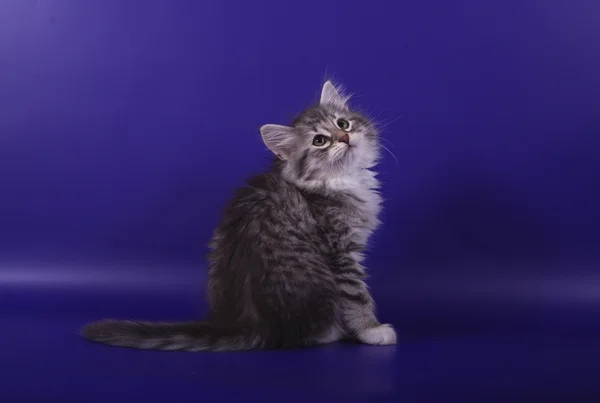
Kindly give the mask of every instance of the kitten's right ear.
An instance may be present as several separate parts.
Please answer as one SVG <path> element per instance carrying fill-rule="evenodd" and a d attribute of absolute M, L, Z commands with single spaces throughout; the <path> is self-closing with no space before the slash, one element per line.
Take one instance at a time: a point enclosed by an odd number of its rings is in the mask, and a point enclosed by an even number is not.
<path fill-rule="evenodd" d="M 287 160 L 294 150 L 295 140 L 294 132 L 292 127 L 270 124 L 260 127 L 261 136 L 264 143 L 277 157 L 283 160 Z"/>

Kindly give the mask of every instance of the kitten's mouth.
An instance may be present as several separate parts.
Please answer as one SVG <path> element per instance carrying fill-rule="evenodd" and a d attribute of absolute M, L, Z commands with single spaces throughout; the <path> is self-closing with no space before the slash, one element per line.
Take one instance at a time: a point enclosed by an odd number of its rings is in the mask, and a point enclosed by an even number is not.
<path fill-rule="evenodd" d="M 340 154 L 340 158 L 344 160 L 348 160 L 348 159 L 352 158 L 353 154 L 354 154 L 352 149 L 356 147 L 354 147 L 348 144 L 342 151 Z"/>

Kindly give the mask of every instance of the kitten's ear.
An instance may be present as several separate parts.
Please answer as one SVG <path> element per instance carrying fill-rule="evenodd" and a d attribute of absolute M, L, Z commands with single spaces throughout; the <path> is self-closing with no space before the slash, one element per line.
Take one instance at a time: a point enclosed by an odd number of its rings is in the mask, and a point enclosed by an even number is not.
<path fill-rule="evenodd" d="M 270 124 L 260 127 L 261 136 L 264 143 L 277 157 L 286 161 L 294 150 L 295 144 L 295 136 L 292 127 Z"/>
<path fill-rule="evenodd" d="M 327 81 L 323 86 L 321 94 L 320 103 L 321 105 L 328 104 L 333 105 L 339 108 L 348 109 L 346 104 L 350 97 L 342 94 L 340 89 L 334 86 L 331 81 Z"/>

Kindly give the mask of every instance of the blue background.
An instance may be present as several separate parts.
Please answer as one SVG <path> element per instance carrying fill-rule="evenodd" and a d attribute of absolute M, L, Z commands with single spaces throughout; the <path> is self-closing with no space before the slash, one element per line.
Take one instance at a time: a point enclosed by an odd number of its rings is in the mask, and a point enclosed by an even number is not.
<path fill-rule="evenodd" d="M 252 395 L 322 390 L 335 395 L 430 397 L 434 390 L 463 398 L 480 393 L 510 396 L 598 393 L 592 374 L 599 370 L 598 317 L 600 242 L 600 35 L 599 4 L 592 0 L 526 0 L 517 2 L 469 0 L 377 1 L 146 1 L 0 0 L 0 318 L 5 321 L 0 365 L 13 372 L 12 385 L 2 391 L 14 402 L 34 395 L 76 399 L 96 388 L 99 401 L 120 393 L 162 399 L 163 393 L 180 393 L 179 400 L 202 393 Z M 74 334 L 80 324 L 106 316 L 170 320 L 193 318 L 201 310 L 206 246 L 225 202 L 244 178 L 263 169 L 270 158 L 257 130 L 264 123 L 284 124 L 317 98 L 324 79 L 332 78 L 356 94 L 353 100 L 383 126 L 384 145 L 390 150 L 380 167 L 386 201 L 382 228 L 377 234 L 369 258 L 373 289 L 383 319 L 394 324 L 403 338 L 397 348 L 333 346 L 309 352 L 259 355 L 169 355 L 127 351 L 86 344 Z M 268 374 L 249 381 L 249 372 Z M 150 378 L 154 386 L 140 388 Z"/>

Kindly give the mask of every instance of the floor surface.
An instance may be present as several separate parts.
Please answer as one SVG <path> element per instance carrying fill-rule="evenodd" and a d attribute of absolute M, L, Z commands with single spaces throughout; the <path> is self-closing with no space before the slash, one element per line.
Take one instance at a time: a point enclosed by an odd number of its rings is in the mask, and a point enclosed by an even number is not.
<path fill-rule="evenodd" d="M 176 275 L 160 270 L 151 275 L 141 270 L 116 268 L 81 272 L 69 267 L 40 268 L 11 266 L 0 272 L 0 319 L 3 330 L 0 334 L 1 402 L 117 402 L 122 401 L 167 402 L 258 401 L 265 402 L 304 401 L 499 402 L 600 402 L 600 304 L 592 298 L 560 298 L 540 293 L 529 299 L 501 294 L 496 280 L 496 294 L 482 292 L 478 298 L 457 290 L 453 298 L 414 280 L 395 290 L 382 282 L 373 286 L 382 320 L 393 323 L 401 337 L 398 346 L 385 347 L 339 344 L 306 350 L 235 353 L 184 353 L 138 351 L 91 344 L 77 336 L 77 329 L 84 323 L 105 317 L 171 320 L 196 318 L 202 308 L 202 274 L 182 270 Z"/>

